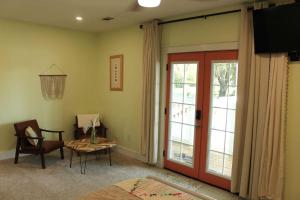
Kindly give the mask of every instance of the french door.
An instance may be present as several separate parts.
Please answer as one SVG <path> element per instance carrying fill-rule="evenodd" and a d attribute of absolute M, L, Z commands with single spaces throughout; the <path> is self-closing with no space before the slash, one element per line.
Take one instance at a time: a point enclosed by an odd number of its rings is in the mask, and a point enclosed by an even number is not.
<path fill-rule="evenodd" d="M 215 52 L 201 52 L 170 54 L 168 56 L 168 67 L 167 84 L 165 128 L 165 149 L 164 166 L 167 168 L 197 179 L 201 180 L 225 189 L 230 189 L 230 183 L 234 136 L 237 83 L 237 72 L 238 68 L 237 55 L 237 51 L 217 51 Z"/>

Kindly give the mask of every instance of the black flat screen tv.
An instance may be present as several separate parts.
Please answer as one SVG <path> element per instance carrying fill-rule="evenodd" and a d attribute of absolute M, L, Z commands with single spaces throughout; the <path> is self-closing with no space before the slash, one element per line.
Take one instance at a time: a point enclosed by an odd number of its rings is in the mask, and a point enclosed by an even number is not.
<path fill-rule="evenodd" d="M 255 48 L 255 53 L 272 53 L 287 52 L 292 53 L 300 51 L 300 3 L 291 4 L 259 10 L 254 10 L 253 13 L 254 34 Z"/>

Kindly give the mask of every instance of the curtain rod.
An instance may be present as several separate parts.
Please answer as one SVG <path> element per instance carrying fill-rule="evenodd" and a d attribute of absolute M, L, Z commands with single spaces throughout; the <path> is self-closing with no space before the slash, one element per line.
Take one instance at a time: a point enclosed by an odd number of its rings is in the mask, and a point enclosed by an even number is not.
<path fill-rule="evenodd" d="M 191 20 L 204 18 L 205 20 L 208 17 L 216 16 L 221 15 L 229 14 L 234 13 L 241 12 L 241 9 L 235 9 L 237 10 L 233 10 L 221 12 L 209 14 L 197 16 L 190 17 L 178 19 L 166 21 L 159 22 L 158 25 L 162 25 L 166 24 L 179 22 Z M 253 7 L 249 7 L 248 10 L 249 12 L 249 10 L 253 10 Z M 143 27 L 143 25 L 140 25 L 140 29 L 144 28 Z"/>

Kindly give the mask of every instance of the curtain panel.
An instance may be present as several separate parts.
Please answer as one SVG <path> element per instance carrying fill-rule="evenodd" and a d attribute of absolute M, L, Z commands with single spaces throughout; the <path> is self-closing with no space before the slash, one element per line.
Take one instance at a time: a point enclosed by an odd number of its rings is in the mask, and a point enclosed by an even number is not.
<path fill-rule="evenodd" d="M 236 119 L 236 130 L 233 159 L 231 191 L 235 193 L 239 193 L 241 197 L 254 200 L 259 199 L 279 200 L 283 198 L 284 155 L 286 128 L 286 112 L 287 90 L 288 59 L 286 54 L 265 54 L 255 55 L 254 50 L 252 16 L 252 12 L 248 12 L 246 8 L 242 8 L 242 21 L 239 54 L 238 97 Z"/>
<path fill-rule="evenodd" d="M 158 157 L 158 142 L 159 120 L 159 104 L 160 72 L 160 47 L 161 35 L 157 20 L 150 22 L 143 25 L 144 34 L 143 51 L 143 71 L 142 112 L 142 120 L 141 151 L 142 155 L 146 157 L 146 161 L 151 164 L 156 164 Z"/>

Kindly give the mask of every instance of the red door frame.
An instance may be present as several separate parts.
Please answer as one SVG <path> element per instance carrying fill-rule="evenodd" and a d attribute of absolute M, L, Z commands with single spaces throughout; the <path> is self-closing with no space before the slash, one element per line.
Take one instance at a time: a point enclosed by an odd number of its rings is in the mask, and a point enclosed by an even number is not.
<path fill-rule="evenodd" d="M 170 66 L 167 73 L 167 82 L 166 107 L 167 111 L 165 119 L 165 150 L 164 163 L 164 167 L 184 174 L 193 178 L 197 178 L 199 173 L 199 168 L 200 148 L 200 140 L 202 120 L 196 121 L 194 144 L 194 164 L 193 168 L 187 166 L 181 165 L 175 162 L 168 160 L 168 141 L 169 119 L 170 94 L 171 72 L 172 71 L 171 67 L 172 62 L 193 61 L 199 62 L 198 63 L 197 97 L 196 104 L 196 109 L 201 111 L 203 102 L 203 86 L 204 76 L 203 78 L 204 72 L 204 53 L 194 52 L 196 53 L 191 53 L 169 54 L 168 57 L 168 66 Z"/>
<path fill-rule="evenodd" d="M 224 189 L 230 190 L 231 181 L 227 179 L 211 174 L 206 172 L 207 160 L 207 153 L 208 133 L 209 119 L 211 75 L 211 62 L 218 60 L 237 60 L 238 56 L 238 50 L 229 50 L 227 51 L 196 52 L 188 53 L 184 53 L 168 54 L 168 66 L 170 66 L 167 72 L 166 97 L 166 106 L 167 112 L 165 118 L 165 146 L 164 167 L 181 173 L 191 177 L 199 179 L 202 181 L 206 182 Z M 170 94 L 171 68 L 171 63 L 179 61 L 198 61 L 198 74 L 197 97 L 197 101 L 196 105 L 197 109 L 202 111 L 202 115 L 201 120 L 198 120 L 196 126 L 195 130 L 194 163 L 194 169 L 168 160 L 168 141 L 169 119 Z"/>
<path fill-rule="evenodd" d="M 203 104 L 203 121 L 201 143 L 200 148 L 201 146 L 200 155 L 200 162 L 199 179 L 203 181 L 207 182 L 224 189 L 230 190 L 231 182 L 229 179 L 226 179 L 206 172 L 207 161 L 208 133 L 209 119 L 210 109 L 209 111 L 210 106 L 211 76 L 211 62 L 214 61 L 221 60 L 219 61 L 226 60 L 237 60 L 238 56 L 238 51 L 235 50 L 231 51 L 217 51 L 209 52 L 205 54 L 205 76 L 204 84 L 204 94 L 207 95 L 204 99 Z"/>

